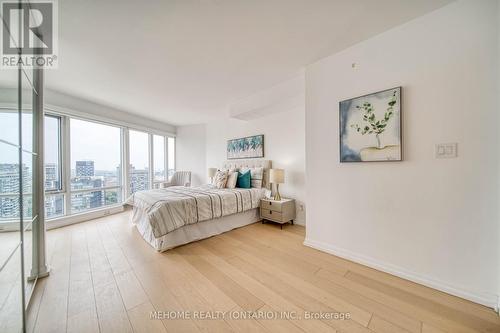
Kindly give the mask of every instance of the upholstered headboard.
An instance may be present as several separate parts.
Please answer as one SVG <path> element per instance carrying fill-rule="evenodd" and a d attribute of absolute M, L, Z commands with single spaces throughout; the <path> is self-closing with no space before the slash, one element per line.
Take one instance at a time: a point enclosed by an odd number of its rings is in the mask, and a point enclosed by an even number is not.
<path fill-rule="evenodd" d="M 222 168 L 225 169 L 237 169 L 246 168 L 263 167 L 264 171 L 263 180 L 263 187 L 269 188 L 269 171 L 272 167 L 272 163 L 270 160 L 260 159 L 239 159 L 237 160 L 228 160 L 223 163 Z"/>

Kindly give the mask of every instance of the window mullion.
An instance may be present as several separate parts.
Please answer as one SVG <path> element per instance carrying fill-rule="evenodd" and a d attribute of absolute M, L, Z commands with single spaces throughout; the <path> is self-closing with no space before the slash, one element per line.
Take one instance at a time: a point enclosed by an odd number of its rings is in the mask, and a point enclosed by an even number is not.
<path fill-rule="evenodd" d="M 62 140 L 63 129 L 62 125 L 63 121 L 62 117 L 57 117 L 58 121 L 58 161 L 59 169 L 58 167 L 59 177 L 59 187 L 57 190 L 61 192 L 64 190 L 63 185 L 63 178 L 65 174 L 63 170 L 63 155 L 62 151 L 63 149 L 62 144 L 63 138 Z"/>
<path fill-rule="evenodd" d="M 170 178 L 168 174 L 169 173 L 168 168 L 169 164 L 168 155 L 168 137 L 165 137 L 165 179 L 166 181 L 170 181 Z"/>
<path fill-rule="evenodd" d="M 168 170 L 169 164 L 169 160 L 168 153 L 169 155 L 168 141 L 168 137 L 165 136 L 164 138 L 165 144 L 164 151 L 165 149 L 165 181 L 169 181 L 169 168 Z"/>
<path fill-rule="evenodd" d="M 71 182 L 71 158 L 70 127 L 70 119 L 66 116 L 61 117 L 62 125 L 62 142 L 60 142 L 61 148 L 62 148 L 60 152 L 62 156 L 62 172 L 63 176 L 62 185 L 62 190 L 64 193 L 64 202 L 65 204 L 64 215 L 71 215 L 71 196 L 70 192 Z"/>
<path fill-rule="evenodd" d="M 122 128 L 122 136 L 121 140 L 122 152 L 122 173 L 121 177 L 122 181 L 122 188 L 123 198 L 122 202 L 126 200 L 131 193 L 130 188 L 130 156 L 129 133 L 129 128 Z"/>
<path fill-rule="evenodd" d="M 153 189 L 154 173 L 154 159 L 153 154 L 154 150 L 153 143 L 153 134 L 149 133 L 148 132 L 148 137 L 149 163 L 149 189 Z"/>

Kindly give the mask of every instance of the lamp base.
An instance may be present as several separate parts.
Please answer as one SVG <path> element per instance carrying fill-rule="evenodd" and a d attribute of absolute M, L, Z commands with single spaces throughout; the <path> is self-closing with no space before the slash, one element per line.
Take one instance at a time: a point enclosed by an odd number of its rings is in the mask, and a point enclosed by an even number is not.
<path fill-rule="evenodd" d="M 274 200 L 277 201 L 281 201 L 281 196 L 279 192 L 279 184 L 276 184 L 276 192 L 274 196 Z"/>

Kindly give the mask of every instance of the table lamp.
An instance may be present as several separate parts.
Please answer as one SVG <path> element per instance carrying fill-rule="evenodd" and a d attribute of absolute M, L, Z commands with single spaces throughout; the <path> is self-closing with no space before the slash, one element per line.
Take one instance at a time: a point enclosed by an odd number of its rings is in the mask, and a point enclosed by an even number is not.
<path fill-rule="evenodd" d="M 271 184 L 276 184 L 276 190 L 274 198 L 274 200 L 278 201 L 282 200 L 279 192 L 279 184 L 284 183 L 284 172 L 286 172 L 282 169 L 270 169 L 270 171 L 269 180 Z"/>
<path fill-rule="evenodd" d="M 208 176 L 210 179 L 210 183 L 213 183 L 213 179 L 216 174 L 216 173 L 218 169 L 216 168 L 208 168 Z"/>

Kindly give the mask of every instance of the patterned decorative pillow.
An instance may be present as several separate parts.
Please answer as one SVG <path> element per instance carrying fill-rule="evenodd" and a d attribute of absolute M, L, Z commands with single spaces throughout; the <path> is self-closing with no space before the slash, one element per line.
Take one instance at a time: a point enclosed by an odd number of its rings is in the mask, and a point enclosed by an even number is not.
<path fill-rule="evenodd" d="M 213 184 L 218 188 L 223 188 L 227 185 L 226 184 L 228 177 L 228 171 L 226 170 L 218 170 L 215 175 L 214 178 Z"/>
<path fill-rule="evenodd" d="M 242 168 L 240 172 L 244 173 L 245 171 L 250 170 L 251 176 L 251 187 L 254 188 L 261 188 L 263 183 L 263 176 L 264 172 L 263 167 L 257 167 L 253 168 Z"/>
<path fill-rule="evenodd" d="M 233 189 L 236 187 L 238 176 L 238 172 L 236 171 L 230 171 L 228 177 L 226 184 L 226 188 Z"/>

